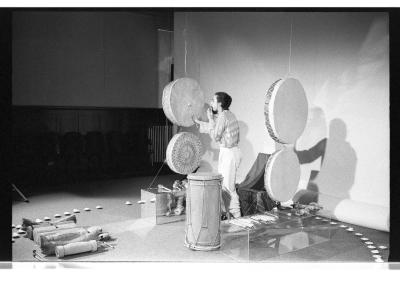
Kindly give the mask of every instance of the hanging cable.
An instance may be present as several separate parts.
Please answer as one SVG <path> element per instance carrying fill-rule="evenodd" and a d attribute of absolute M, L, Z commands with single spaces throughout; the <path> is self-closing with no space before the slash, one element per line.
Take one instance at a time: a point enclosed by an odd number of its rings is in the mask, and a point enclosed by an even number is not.
<path fill-rule="evenodd" d="M 185 50 L 184 53 L 185 51 L 184 60 L 184 68 L 185 78 L 187 75 L 187 67 L 186 69 L 187 63 L 187 46 L 186 37 L 185 39 L 185 43 L 184 41 L 185 46 Z M 186 30 L 185 31 L 186 33 Z"/>
<path fill-rule="evenodd" d="M 184 68 L 185 78 L 187 75 L 187 13 L 185 13 L 185 21 L 183 33 L 184 39 Z"/>
<path fill-rule="evenodd" d="M 292 46 L 292 39 L 293 23 L 293 18 L 291 18 L 290 33 L 289 50 L 288 68 L 288 71 L 286 77 L 288 77 L 291 72 L 291 62 Z"/>

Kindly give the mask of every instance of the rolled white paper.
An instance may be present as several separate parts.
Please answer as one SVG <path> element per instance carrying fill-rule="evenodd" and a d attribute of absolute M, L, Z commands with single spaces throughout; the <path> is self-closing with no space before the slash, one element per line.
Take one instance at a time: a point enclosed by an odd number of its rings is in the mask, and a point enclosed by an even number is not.
<path fill-rule="evenodd" d="M 55 249 L 55 253 L 58 258 L 61 258 L 65 256 L 75 254 L 87 252 L 93 252 L 97 251 L 97 243 L 94 239 L 90 241 L 86 242 L 78 242 L 67 244 L 63 246 L 57 246 Z"/>

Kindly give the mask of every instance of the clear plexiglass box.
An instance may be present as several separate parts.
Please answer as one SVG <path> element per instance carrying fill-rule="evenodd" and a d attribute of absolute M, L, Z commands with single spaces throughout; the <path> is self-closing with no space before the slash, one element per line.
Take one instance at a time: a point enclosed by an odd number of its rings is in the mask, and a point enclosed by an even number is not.
<path fill-rule="evenodd" d="M 141 189 L 141 206 L 140 210 L 141 212 L 141 218 L 145 218 L 155 224 L 162 224 L 179 221 L 185 220 L 185 211 L 180 215 L 176 215 L 173 213 L 167 216 L 168 208 L 168 193 L 163 192 L 159 192 L 158 188 L 148 188 L 146 189 Z"/>
<path fill-rule="evenodd" d="M 265 213 L 276 216 L 276 220 L 272 222 L 256 224 L 251 228 L 242 227 L 232 224 L 227 221 L 221 222 L 221 230 L 222 242 L 221 251 L 226 255 L 238 261 L 250 261 L 254 262 L 273 261 L 274 257 L 281 256 L 285 254 L 290 258 L 290 253 L 301 250 L 305 251 L 306 249 L 315 245 L 329 241 L 338 223 L 330 218 L 322 217 L 314 214 L 304 215 L 296 215 L 293 210 L 276 210 Z M 246 216 L 245 218 L 249 218 L 252 216 Z"/>

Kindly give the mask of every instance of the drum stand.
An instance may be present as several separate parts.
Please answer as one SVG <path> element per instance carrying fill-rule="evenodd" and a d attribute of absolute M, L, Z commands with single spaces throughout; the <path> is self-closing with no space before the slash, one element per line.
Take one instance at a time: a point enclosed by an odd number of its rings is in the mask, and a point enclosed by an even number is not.
<path fill-rule="evenodd" d="M 10 182 L 10 184 L 12 187 L 13 191 L 17 192 L 23 200 L 23 201 L 28 203 L 29 201 L 22 192 L 18 189 L 14 183 Z"/>

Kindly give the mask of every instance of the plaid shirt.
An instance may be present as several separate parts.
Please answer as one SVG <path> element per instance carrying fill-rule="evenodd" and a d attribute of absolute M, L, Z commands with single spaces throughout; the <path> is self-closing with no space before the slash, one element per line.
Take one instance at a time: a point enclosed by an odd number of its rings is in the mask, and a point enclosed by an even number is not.
<path fill-rule="evenodd" d="M 210 123 L 211 127 L 210 134 L 213 139 L 219 143 L 221 147 L 231 148 L 237 146 L 240 140 L 239 124 L 234 114 L 228 110 L 224 110 L 223 112 L 219 114 L 216 120 L 211 120 Z"/>

